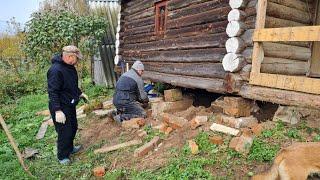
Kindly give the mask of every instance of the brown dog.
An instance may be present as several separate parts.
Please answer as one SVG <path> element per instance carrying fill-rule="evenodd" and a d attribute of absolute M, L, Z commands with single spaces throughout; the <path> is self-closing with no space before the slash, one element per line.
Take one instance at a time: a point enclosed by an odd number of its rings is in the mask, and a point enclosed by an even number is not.
<path fill-rule="evenodd" d="M 296 143 L 288 147 L 281 150 L 278 154 L 274 161 L 274 163 L 270 170 L 264 173 L 253 176 L 251 180 L 279 180 L 277 179 L 284 180 L 306 180 L 309 174 L 317 172 L 320 172 L 320 142 L 311 142 L 309 143 Z"/>

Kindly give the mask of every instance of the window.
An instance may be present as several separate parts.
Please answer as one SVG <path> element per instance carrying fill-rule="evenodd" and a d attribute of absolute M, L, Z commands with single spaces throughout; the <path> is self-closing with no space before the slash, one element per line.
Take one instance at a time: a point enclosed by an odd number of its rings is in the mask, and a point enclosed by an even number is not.
<path fill-rule="evenodd" d="M 167 13 L 167 0 L 163 1 L 162 1 L 155 4 L 155 13 L 156 11 L 155 20 L 155 31 L 157 35 L 163 35 L 166 29 Z"/>

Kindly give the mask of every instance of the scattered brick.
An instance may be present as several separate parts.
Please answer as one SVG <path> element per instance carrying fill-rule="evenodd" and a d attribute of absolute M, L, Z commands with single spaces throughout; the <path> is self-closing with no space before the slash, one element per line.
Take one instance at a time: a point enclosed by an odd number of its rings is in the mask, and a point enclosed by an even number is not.
<path fill-rule="evenodd" d="M 213 137 L 209 137 L 209 141 L 213 144 L 219 145 L 223 144 L 223 138 L 220 136 L 211 136 Z"/>
<path fill-rule="evenodd" d="M 253 103 L 249 100 L 239 97 L 224 97 L 224 102 L 225 106 L 223 108 L 223 112 L 228 115 L 236 117 L 245 117 L 250 116 L 251 111 Z"/>
<path fill-rule="evenodd" d="M 197 116 L 191 120 L 190 123 L 191 129 L 195 129 L 200 126 L 204 124 L 208 121 L 208 117 L 206 116 Z"/>
<path fill-rule="evenodd" d="M 159 136 L 155 136 L 151 141 L 145 144 L 134 151 L 134 157 L 139 157 L 143 156 L 147 154 L 157 146 L 160 142 L 160 138 Z"/>
<path fill-rule="evenodd" d="M 95 177 L 103 177 L 105 174 L 105 168 L 101 166 L 97 167 L 96 166 L 93 170 L 93 173 Z"/>
<path fill-rule="evenodd" d="M 219 124 L 213 123 L 210 128 L 213 131 L 224 132 L 222 133 L 230 134 L 236 136 L 239 134 L 239 130 L 232 128 Z"/>
<path fill-rule="evenodd" d="M 196 144 L 194 140 L 190 140 L 188 141 L 189 143 L 189 147 L 191 151 L 192 154 L 198 154 L 199 153 L 199 149 L 197 144 Z"/>
<path fill-rule="evenodd" d="M 165 132 L 166 135 L 169 135 L 173 130 L 173 128 L 172 127 L 168 127 Z"/>
<path fill-rule="evenodd" d="M 184 118 L 180 117 L 167 113 L 163 113 L 162 116 L 162 121 L 166 123 L 171 127 L 174 129 L 178 129 L 184 126 L 188 121 Z"/>
<path fill-rule="evenodd" d="M 122 125 L 123 128 L 130 129 L 138 129 L 143 126 L 145 125 L 145 119 L 143 118 L 133 118 L 127 121 L 123 121 L 121 125 Z"/>

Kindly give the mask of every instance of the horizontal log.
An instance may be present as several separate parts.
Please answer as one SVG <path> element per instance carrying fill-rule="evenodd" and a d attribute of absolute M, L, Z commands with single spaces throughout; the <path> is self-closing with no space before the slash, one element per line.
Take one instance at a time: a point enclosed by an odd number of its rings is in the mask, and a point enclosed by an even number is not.
<path fill-rule="evenodd" d="M 194 5 L 199 3 L 203 3 L 208 1 L 212 1 L 210 0 L 194 0 L 190 1 L 182 0 L 170 0 L 168 6 L 168 10 L 171 11 L 178 9 L 179 9 L 189 6 Z"/>
<path fill-rule="evenodd" d="M 230 11 L 230 7 L 226 6 L 225 6 L 201 13 L 200 13 L 193 15 L 187 16 L 173 20 L 169 19 L 167 23 L 167 29 L 177 28 L 194 25 L 220 21 L 227 20 L 227 16 L 229 11 Z"/>
<path fill-rule="evenodd" d="M 189 36 L 203 34 L 212 34 L 225 32 L 226 27 L 228 23 L 228 22 L 226 19 L 225 21 L 221 21 L 210 23 L 202 24 L 200 25 L 196 25 L 185 27 L 174 29 L 167 29 L 165 33 L 165 37 L 167 38 L 170 37 L 176 37 Z"/>
<path fill-rule="evenodd" d="M 219 62 L 221 63 L 224 55 L 226 52 L 225 48 L 207 48 L 205 49 L 198 49 L 182 50 L 160 51 L 125 51 L 121 54 L 125 60 L 132 60 L 133 57 L 141 59 L 144 62 L 187 62 L 185 63 L 194 62 L 204 62 L 202 63 L 209 62 L 214 63 Z"/>
<path fill-rule="evenodd" d="M 288 59 L 292 59 L 304 61 L 308 61 L 311 57 L 311 50 L 310 48 L 294 46 L 290 45 L 275 43 L 270 42 L 267 42 L 263 43 L 264 52 L 265 56 L 283 58 Z"/>
<path fill-rule="evenodd" d="M 168 16 L 171 20 L 179 18 L 196 14 L 200 13 L 225 6 L 227 6 L 229 0 L 213 0 L 206 2 L 192 5 L 185 8 L 182 8 L 174 11 L 170 11 L 168 14 Z"/>
<path fill-rule="evenodd" d="M 151 7 L 142 11 L 140 11 L 134 14 L 129 14 L 123 17 L 125 18 L 122 20 L 126 21 L 130 21 L 128 22 L 135 20 L 144 18 L 152 16 L 156 15 L 155 14 L 154 7 Z"/>
<path fill-rule="evenodd" d="M 231 93 L 236 93 L 240 91 L 241 87 L 244 83 L 245 82 L 240 75 L 241 74 L 233 73 L 228 73 L 225 78 L 224 81 L 224 87 L 225 85 L 226 92 Z"/>
<path fill-rule="evenodd" d="M 300 10 L 305 12 L 309 12 L 310 11 L 309 6 L 311 6 L 311 4 L 308 5 L 305 1 L 297 0 L 269 0 L 269 2 L 271 2 L 282 5 Z"/>
<path fill-rule="evenodd" d="M 164 37 L 160 37 L 156 36 L 154 32 L 142 33 L 135 35 L 127 35 L 126 32 L 123 33 L 121 38 L 123 41 L 123 43 L 130 44 L 140 43 L 153 41 L 161 39 L 166 39 L 180 37 L 184 37 L 205 34 L 213 34 L 225 32 L 225 28 L 228 22 L 227 21 L 223 21 L 221 22 L 217 22 L 201 25 L 186 27 L 175 29 L 171 29 L 167 30 Z"/>
<path fill-rule="evenodd" d="M 243 67 L 239 73 L 241 77 L 244 81 L 249 81 L 250 79 L 250 75 L 252 67 L 252 66 L 251 64 L 247 64 L 247 65 Z"/>
<path fill-rule="evenodd" d="M 121 28 L 120 35 L 120 37 L 129 36 L 145 33 L 147 33 L 154 32 L 155 30 L 155 26 L 153 25 L 150 25 L 146 26 L 135 28 L 128 30 L 127 30 L 123 28 Z"/>
<path fill-rule="evenodd" d="M 282 5 L 277 4 L 272 2 L 268 2 L 267 7 L 267 15 L 270 16 L 294 21 L 306 24 L 310 24 L 312 21 L 310 16 L 308 12 L 302 11 L 292 8 Z"/>
<path fill-rule="evenodd" d="M 146 0 L 133 6 L 129 6 L 124 8 L 123 12 L 127 14 L 132 14 L 143 11 L 144 10 L 154 6 L 155 1 L 151 0 Z"/>
<path fill-rule="evenodd" d="M 150 80 L 154 82 L 162 82 L 170 84 L 176 86 L 195 89 L 195 88 L 204 89 L 210 92 L 220 93 L 224 94 L 225 90 L 223 83 L 224 80 L 216 78 L 204 78 L 189 76 L 174 75 L 170 74 L 145 71 L 143 75 L 143 79 L 145 79 Z"/>
<path fill-rule="evenodd" d="M 153 72 L 157 72 L 169 74 L 173 74 L 191 76 L 197 77 L 214 78 L 218 78 L 222 79 L 225 78 L 226 73 L 223 68 L 221 63 L 168 63 L 154 62 L 156 63 L 148 62 L 144 62 L 145 70 L 148 71 Z"/>
<path fill-rule="evenodd" d="M 135 51 L 133 50 L 146 51 L 162 50 L 177 49 L 184 49 L 201 48 L 220 47 L 224 47 L 224 45 L 227 39 L 227 37 L 225 33 L 218 33 L 220 34 L 207 35 L 203 36 L 199 36 L 185 37 L 173 39 L 154 41 L 156 42 L 150 42 L 138 44 L 124 44 L 120 43 L 120 49 L 122 49 L 122 51 L 130 50 Z"/>
<path fill-rule="evenodd" d="M 261 72 L 264 73 L 276 74 L 291 75 L 306 75 L 307 69 L 307 62 L 293 60 L 280 58 L 266 57 L 265 56 L 261 65 Z"/>
<path fill-rule="evenodd" d="M 282 19 L 269 16 L 266 17 L 265 28 L 270 28 L 287 27 L 304 26 L 308 24 L 305 24 L 289 20 Z M 248 16 L 244 22 L 244 23 L 248 29 L 255 29 L 256 17 L 257 16 Z"/>
<path fill-rule="evenodd" d="M 148 17 L 140 19 L 129 21 L 124 21 L 124 27 L 126 30 L 135 28 L 140 27 L 146 26 L 149 25 L 154 25 L 155 23 L 155 19 L 152 15 L 151 17 Z"/>
<path fill-rule="evenodd" d="M 286 105 L 295 106 L 300 106 L 310 108 L 315 108 L 320 109 L 320 96 L 311 94 L 292 91 L 283 90 L 271 88 L 263 87 L 248 85 L 243 85 L 239 93 L 242 97 L 251 99 L 269 102 Z"/>

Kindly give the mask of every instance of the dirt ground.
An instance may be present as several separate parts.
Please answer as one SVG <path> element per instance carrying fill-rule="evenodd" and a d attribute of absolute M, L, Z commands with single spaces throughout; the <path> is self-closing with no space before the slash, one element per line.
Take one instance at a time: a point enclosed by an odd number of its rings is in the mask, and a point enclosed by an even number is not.
<path fill-rule="evenodd" d="M 165 166 L 174 155 L 172 152 L 173 149 L 181 149 L 189 139 L 193 139 L 202 131 L 204 131 L 212 133 L 209 128 L 212 122 L 211 121 L 199 128 L 192 130 L 188 125 L 182 128 L 174 131 L 168 135 L 165 136 L 156 150 L 145 156 L 137 158 L 133 157 L 133 152 L 138 146 L 129 147 L 122 150 L 107 153 L 106 157 L 110 162 L 109 170 L 125 168 L 125 169 L 144 170 L 154 170 Z M 92 148 L 96 149 L 105 144 L 114 145 L 135 139 L 138 139 L 139 130 L 137 129 L 132 130 L 124 129 L 110 118 L 104 118 L 92 117 L 89 121 L 85 123 L 86 125 L 80 128 L 80 138 L 85 150 Z M 267 170 L 271 165 L 271 163 L 250 163 L 238 165 L 234 164 L 229 167 L 230 168 L 222 167 L 218 161 L 217 165 L 210 167 L 209 171 L 216 176 L 224 176 L 228 175 L 228 171 L 232 171 L 232 174 L 237 175 L 238 179 L 242 179 L 241 177 L 247 176 L 247 172 L 261 172 Z M 261 109 L 257 117 L 259 121 L 264 122 L 266 129 L 271 129 L 275 128 L 275 122 L 269 121 L 276 109 L 275 105 L 265 104 L 259 104 Z M 194 117 L 197 115 L 206 115 L 210 117 L 214 117 L 212 109 L 201 106 L 197 107 L 191 106 L 190 108 L 184 111 L 173 113 L 177 116 L 183 117 L 190 121 Z M 311 125 L 319 127 L 319 115 L 307 115 L 303 117 L 314 124 Z M 161 122 L 157 121 L 152 118 L 146 118 L 146 126 L 155 126 L 160 124 Z M 293 143 L 292 139 L 284 138 L 281 143 L 281 147 L 286 147 Z M 315 135 L 316 134 L 312 134 L 305 133 L 301 135 L 303 139 L 312 141 Z M 224 139 L 230 137 L 222 135 Z M 220 157 L 217 159 L 222 159 L 226 157 Z M 269 143 L 274 143 L 271 139 Z"/>

